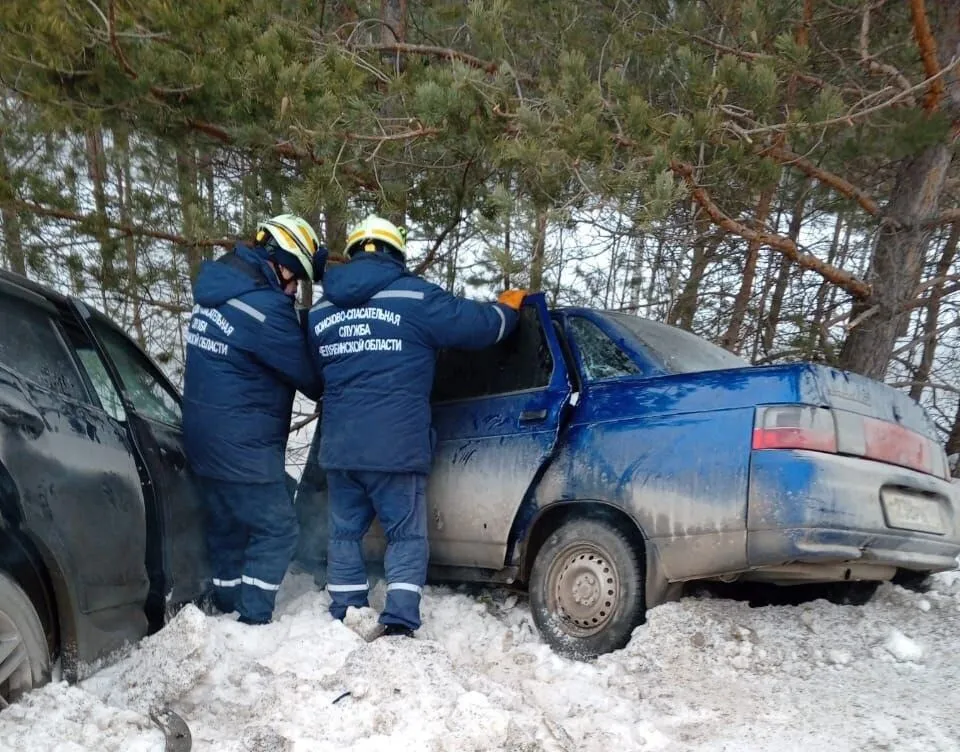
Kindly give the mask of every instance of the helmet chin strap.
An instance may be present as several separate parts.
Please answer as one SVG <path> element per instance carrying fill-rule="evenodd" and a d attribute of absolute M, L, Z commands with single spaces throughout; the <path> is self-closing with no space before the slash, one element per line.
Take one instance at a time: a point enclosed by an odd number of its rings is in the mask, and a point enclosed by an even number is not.
<path fill-rule="evenodd" d="M 295 286 L 292 292 L 288 292 L 288 288 L 290 284 L 295 282 L 299 284 L 298 278 L 294 272 L 288 268 L 278 263 L 272 255 L 268 261 L 276 276 L 278 283 L 285 294 L 291 297 L 296 297 L 297 286 Z M 285 270 L 293 275 L 289 279 L 285 279 L 281 273 L 281 269 Z"/>

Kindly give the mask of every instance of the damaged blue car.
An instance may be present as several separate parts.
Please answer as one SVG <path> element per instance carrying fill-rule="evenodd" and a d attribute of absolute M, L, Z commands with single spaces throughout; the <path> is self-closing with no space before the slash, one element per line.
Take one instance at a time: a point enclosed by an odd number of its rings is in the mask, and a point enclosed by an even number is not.
<path fill-rule="evenodd" d="M 956 568 L 960 551 L 960 486 L 951 483 L 945 453 L 923 408 L 903 393 L 875 381 L 822 365 L 797 364 L 756 367 L 688 332 L 631 315 L 580 308 L 549 309 L 542 294 L 527 297 L 517 331 L 503 342 L 483 351 L 443 351 L 438 358 L 432 404 L 438 443 L 428 489 L 432 582 L 504 583 L 528 590 L 535 623 L 556 651 L 583 658 L 624 647 L 649 609 L 677 596 L 684 582 L 757 580 L 776 584 L 833 583 L 862 595 L 900 574 L 921 575 Z M 322 569 L 326 534 L 326 483 L 315 461 L 318 433 L 296 497 L 302 528 L 298 558 L 309 568 Z M 368 559 L 382 559 L 385 541 L 375 522 L 364 542 Z"/>

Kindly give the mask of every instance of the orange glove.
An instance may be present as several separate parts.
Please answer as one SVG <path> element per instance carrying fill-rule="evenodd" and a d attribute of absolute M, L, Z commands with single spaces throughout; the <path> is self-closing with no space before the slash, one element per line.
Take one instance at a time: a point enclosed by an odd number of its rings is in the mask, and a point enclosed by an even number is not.
<path fill-rule="evenodd" d="M 523 300 L 527 294 L 527 290 L 515 289 L 513 290 L 506 290 L 498 297 L 498 302 L 518 311 L 521 307 Z"/>

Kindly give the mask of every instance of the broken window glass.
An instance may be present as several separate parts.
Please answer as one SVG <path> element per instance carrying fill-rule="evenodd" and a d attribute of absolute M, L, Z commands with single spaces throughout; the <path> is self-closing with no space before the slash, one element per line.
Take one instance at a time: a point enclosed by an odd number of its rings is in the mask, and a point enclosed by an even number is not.
<path fill-rule="evenodd" d="M 640 369 L 619 346 L 593 323 L 582 317 L 570 317 L 569 322 L 570 331 L 580 353 L 583 374 L 586 381 L 593 381 L 616 378 L 640 373 Z"/>
<path fill-rule="evenodd" d="M 50 315 L 40 308 L 25 300 L 6 294 L 0 294 L 0 321 L 4 322 L 0 330 L 0 363 L 41 387 L 76 400 L 86 400 L 88 393 L 66 345 L 60 336 Z"/>
<path fill-rule="evenodd" d="M 438 356 L 432 400 L 436 402 L 459 400 L 543 388 L 549 385 L 554 366 L 552 354 L 537 310 L 531 307 L 522 309 L 517 329 L 501 342 L 479 351 L 448 349 L 441 350 Z"/>

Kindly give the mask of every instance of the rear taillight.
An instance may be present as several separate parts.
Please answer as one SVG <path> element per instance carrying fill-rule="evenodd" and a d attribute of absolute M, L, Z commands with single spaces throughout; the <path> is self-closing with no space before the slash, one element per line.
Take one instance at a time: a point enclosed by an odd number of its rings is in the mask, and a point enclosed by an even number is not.
<path fill-rule="evenodd" d="M 833 453 L 837 452 L 837 434 L 833 418 L 829 410 L 823 408 L 795 405 L 785 405 L 758 408 L 753 435 L 752 448 L 757 450 L 770 449 L 800 449 Z"/>
<path fill-rule="evenodd" d="M 908 468 L 943 478 L 950 477 L 944 449 L 936 441 L 898 424 L 841 410 L 834 411 L 824 408 L 796 405 L 765 406 L 757 409 L 752 445 L 754 450 L 775 449 L 792 449 L 844 454 Z"/>
<path fill-rule="evenodd" d="M 870 418 L 862 418 L 864 438 L 864 457 L 878 461 L 903 466 L 942 477 L 946 476 L 946 463 L 942 460 L 943 450 L 935 442 L 900 425 Z"/>

